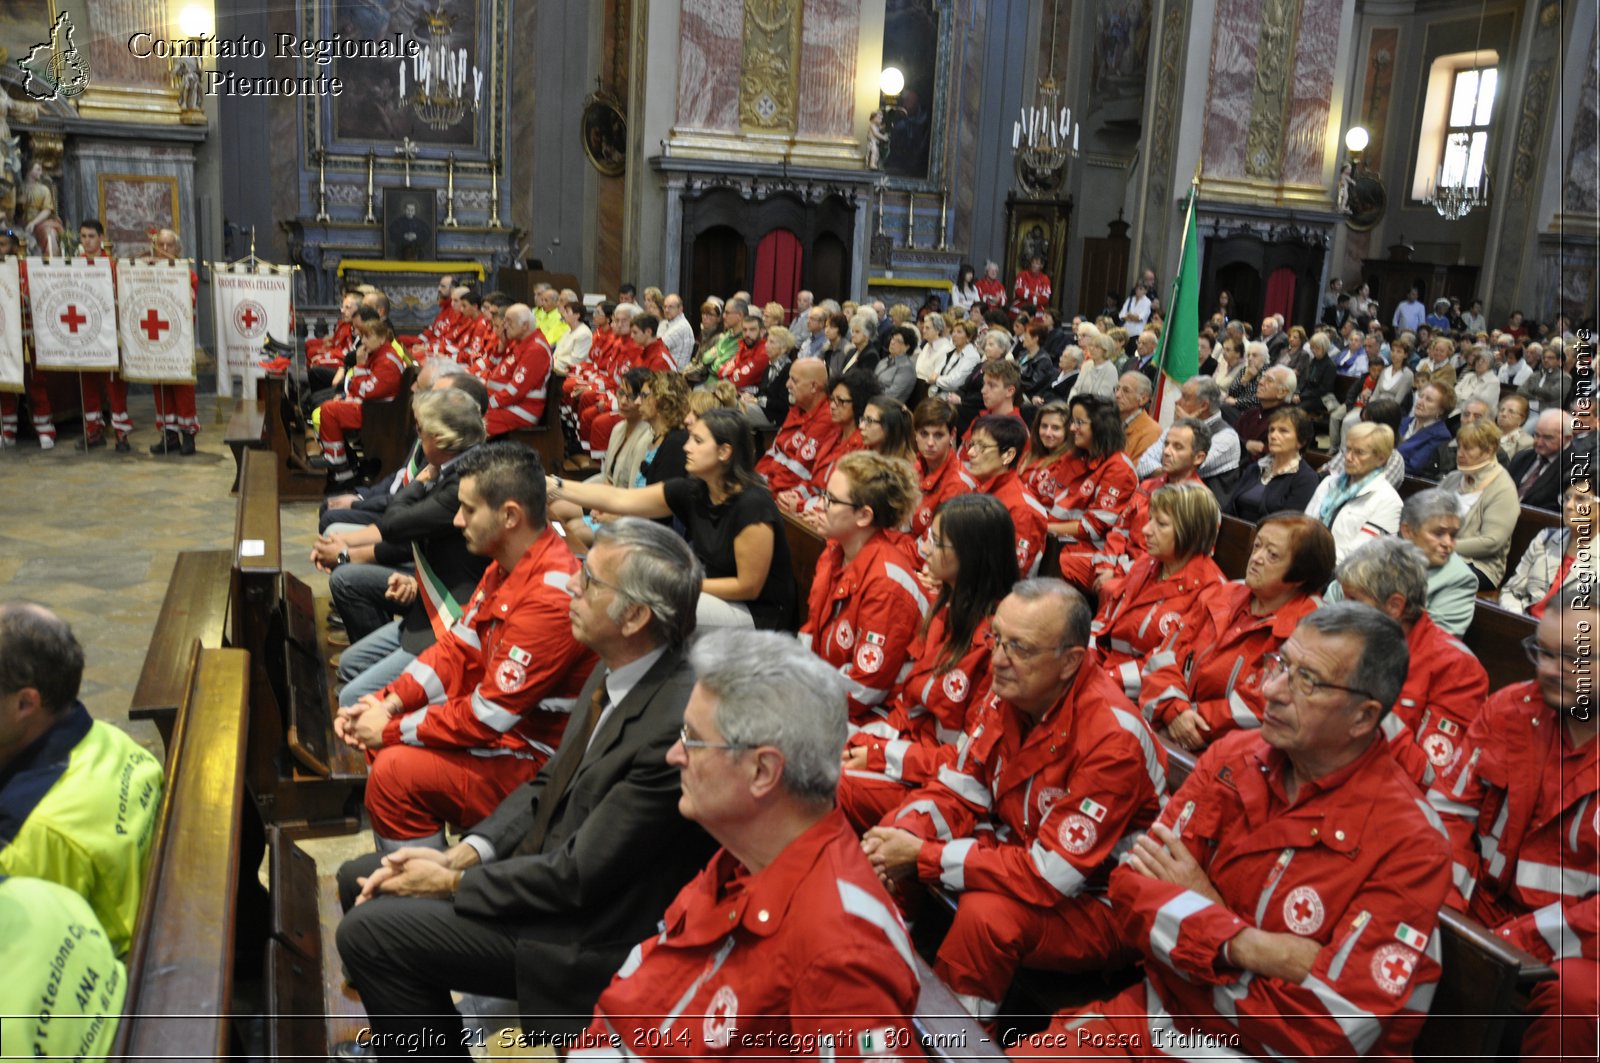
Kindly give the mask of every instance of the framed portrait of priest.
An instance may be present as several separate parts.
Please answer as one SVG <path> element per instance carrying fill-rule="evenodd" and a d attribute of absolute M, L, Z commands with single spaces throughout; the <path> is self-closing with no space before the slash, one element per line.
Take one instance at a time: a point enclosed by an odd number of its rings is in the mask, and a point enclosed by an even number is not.
<path fill-rule="evenodd" d="M 433 261 L 436 257 L 436 204 L 433 190 L 407 187 L 384 188 L 383 205 L 383 254 L 385 259 L 397 261 Z"/>

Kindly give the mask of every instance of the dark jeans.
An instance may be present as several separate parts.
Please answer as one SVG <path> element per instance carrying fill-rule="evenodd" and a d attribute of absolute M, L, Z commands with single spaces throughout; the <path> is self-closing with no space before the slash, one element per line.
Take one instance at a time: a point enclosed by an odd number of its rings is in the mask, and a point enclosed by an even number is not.
<path fill-rule="evenodd" d="M 386 599 L 388 579 L 397 569 L 375 564 L 351 563 L 336 568 L 329 576 L 330 595 L 346 625 L 346 630 L 353 644 L 380 627 L 391 622 L 396 614 L 405 610 Z"/>

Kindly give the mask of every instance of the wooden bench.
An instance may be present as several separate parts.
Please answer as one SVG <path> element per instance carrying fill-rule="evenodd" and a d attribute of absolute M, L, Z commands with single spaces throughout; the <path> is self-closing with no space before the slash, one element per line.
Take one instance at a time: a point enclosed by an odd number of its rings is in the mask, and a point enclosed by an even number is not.
<path fill-rule="evenodd" d="M 277 469 L 272 453 L 247 450 L 234 536 L 233 591 L 229 613 L 229 643 L 251 652 L 249 785 L 264 823 L 282 825 L 297 833 L 346 833 L 355 830 L 354 804 L 366 776 L 365 758 L 333 737 L 332 722 L 335 711 L 314 598 L 305 584 L 282 570 Z"/>
<path fill-rule="evenodd" d="M 1230 581 L 1244 578 L 1254 540 L 1256 524 L 1239 518 L 1225 515 L 1222 517 L 1213 558 L 1218 567 Z"/>
<path fill-rule="evenodd" d="M 826 540 L 796 516 L 784 514 L 784 531 L 797 587 L 799 610 L 803 624 L 816 566 L 826 545 Z"/>
<path fill-rule="evenodd" d="M 235 462 L 235 479 L 230 491 L 231 495 L 237 493 L 243 466 L 243 452 L 248 449 L 269 449 L 265 436 L 266 420 L 263 399 L 252 400 L 242 400 L 230 417 L 224 432 L 224 441 L 231 453 Z"/>
<path fill-rule="evenodd" d="M 1522 641 L 1536 633 L 1537 623 L 1530 617 L 1512 612 L 1490 602 L 1478 600 L 1472 621 L 1462 639 L 1467 648 L 1475 655 L 1488 673 L 1490 689 L 1494 690 L 1533 678 L 1533 665 L 1529 663 L 1521 645 Z"/>
<path fill-rule="evenodd" d="M 185 673 L 185 692 L 169 747 L 164 791 L 145 888 L 127 967 L 129 985 L 113 1057 L 121 1059 L 214 1059 L 228 1055 L 235 930 L 250 931 L 237 922 L 241 829 L 246 810 L 244 791 L 249 654 L 234 649 L 202 649 L 195 643 Z"/>
<path fill-rule="evenodd" d="M 1512 574 L 1534 538 L 1541 532 L 1547 529 L 1561 527 L 1564 523 L 1561 514 L 1524 505 L 1520 509 L 1519 515 L 1511 537 L 1507 560 L 1507 575 Z"/>
<path fill-rule="evenodd" d="M 187 666 L 195 642 L 210 650 L 223 647 L 229 597 L 232 556 L 229 550 L 183 551 L 178 554 L 129 710 L 129 719 L 153 721 L 166 748 L 171 751 L 174 723 L 180 706 L 189 692 Z"/>
<path fill-rule="evenodd" d="M 389 401 L 364 403 L 362 411 L 362 425 L 356 437 L 363 460 L 376 461 L 379 474 L 390 476 L 397 472 L 408 457 L 414 436 L 411 403 L 417 371 L 414 366 L 407 366 L 402 376 L 400 389 L 396 397 Z"/>
<path fill-rule="evenodd" d="M 279 497 L 285 501 L 321 500 L 326 486 L 326 475 L 310 467 L 305 437 L 299 424 L 286 417 L 284 377 L 270 374 L 263 379 L 263 447 L 273 455 Z"/>

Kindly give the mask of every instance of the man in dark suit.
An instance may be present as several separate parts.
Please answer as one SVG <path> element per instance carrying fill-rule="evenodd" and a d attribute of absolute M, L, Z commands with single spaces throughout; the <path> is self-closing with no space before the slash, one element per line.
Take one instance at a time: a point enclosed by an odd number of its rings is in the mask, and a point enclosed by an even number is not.
<path fill-rule="evenodd" d="M 583 566 L 570 582 L 572 634 L 601 659 L 578 698 L 559 750 L 532 781 L 513 791 L 490 816 L 447 852 L 413 847 L 350 861 L 339 872 L 340 897 L 347 911 L 336 938 L 348 978 L 362 996 L 381 1055 L 383 1046 L 423 1045 L 448 1058 L 467 1058 L 450 991 L 517 998 L 526 1024 L 537 1015 L 540 1035 L 572 1034 L 586 1025 L 595 1001 L 634 943 L 652 934 L 668 903 L 705 862 L 714 847 L 705 833 L 678 813 L 679 777 L 665 756 L 677 740 L 694 680 L 683 649 L 693 630 L 702 569 L 681 538 L 650 521 L 622 519 L 601 528 Z"/>
<path fill-rule="evenodd" d="M 1572 437 L 1572 419 L 1570 414 L 1557 408 L 1540 413 L 1533 434 L 1534 442 L 1532 448 L 1522 451 L 1512 458 L 1508 469 L 1523 505 L 1554 511 L 1560 510 L 1560 498 L 1566 484 L 1566 468 L 1572 464 L 1568 444 Z"/>

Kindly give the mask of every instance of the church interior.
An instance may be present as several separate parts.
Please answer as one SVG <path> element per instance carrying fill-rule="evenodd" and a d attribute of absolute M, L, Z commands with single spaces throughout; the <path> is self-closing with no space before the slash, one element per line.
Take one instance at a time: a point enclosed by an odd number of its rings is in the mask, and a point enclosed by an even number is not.
<path fill-rule="evenodd" d="M 360 997 L 337 975 L 335 869 L 372 847 L 361 806 L 362 759 L 328 741 L 340 642 L 327 643 L 329 567 L 313 558 L 324 482 L 311 428 L 276 419 L 296 399 L 278 373 L 261 371 L 269 329 L 293 361 L 336 334 L 347 292 L 381 290 L 401 345 L 427 340 L 441 307 L 440 278 L 531 304 L 545 285 L 609 307 L 624 287 L 675 294 L 696 332 L 707 301 L 776 305 L 798 335 L 813 299 L 920 315 L 951 304 L 967 275 L 998 278 L 1005 294 L 1040 271 L 1055 323 L 1117 321 L 1142 282 L 1175 333 L 1181 312 L 1256 324 L 1269 318 L 1312 329 L 1351 295 L 1383 326 L 1413 301 L 1503 327 L 1516 316 L 1590 352 L 1600 281 L 1600 9 L 1595 0 L 352 0 L 31 0 L 0 4 L 0 201 L 14 252 L 43 284 L 49 264 L 82 254 L 81 223 L 98 220 L 107 255 L 190 267 L 193 363 L 186 376 L 124 374 L 131 448 L 102 446 L 98 392 L 72 336 L 53 365 L 32 353 L 40 302 L 10 325 L 2 306 L 0 392 L 10 405 L 0 468 L 11 486 L 0 512 L 0 601 L 37 601 L 71 624 L 87 655 L 80 700 L 166 765 L 169 802 L 182 782 L 195 806 L 162 812 L 147 900 L 171 919 L 217 930 L 175 941 L 147 916 L 127 965 L 130 1000 L 156 1011 L 179 998 L 204 1018 L 127 1025 L 117 1046 L 132 1059 L 166 1052 L 249 1058 L 323 1055 L 364 1028 Z M 1505 1059 L 1517 1016 L 1503 1016 L 1431 1043 Z M 592 471 L 552 416 L 539 448 L 549 471 Z M 180 708 L 238 717 L 210 752 Z M 511 1002 L 471 1000 L 492 1030 L 515 1023 Z M 1467 644 L 1504 643 L 1534 631 L 1515 617 Z M 186 381 L 194 430 L 171 420 L 172 381 Z M 1020 1000 L 1045 1015 L 1061 1006 L 1044 978 Z M 1316 428 L 1312 451 L 1337 451 L 1337 418 Z M 1491 939 L 1459 963 L 1507 964 Z M 181 838 L 238 858 L 211 869 Z M 551 1051 L 476 1044 L 479 1059 Z M 1527 1003 L 1513 970 L 1498 1002 Z M 1522 530 L 1508 562 L 1557 515 Z M 259 304 L 227 289 L 272 282 Z M 241 668 L 239 689 L 214 693 L 228 668 Z"/>

